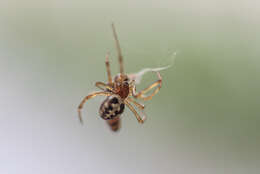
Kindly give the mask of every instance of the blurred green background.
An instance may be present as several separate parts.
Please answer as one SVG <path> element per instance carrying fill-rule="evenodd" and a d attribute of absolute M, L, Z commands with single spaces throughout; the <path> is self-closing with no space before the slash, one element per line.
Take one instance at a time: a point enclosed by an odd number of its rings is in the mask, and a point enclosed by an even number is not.
<path fill-rule="evenodd" d="M 0 75 L 1 81 L 0 98 L 0 170 L 0 174 L 35 173 L 43 174 L 124 173 L 170 173 L 204 174 L 213 173 L 259 173 L 260 155 L 259 151 L 260 141 L 259 76 L 260 58 L 260 2 L 251 0 L 247 1 L 202 0 L 192 1 L 182 0 L 142 1 L 121 1 L 117 0 L 101 1 L 79 0 L 75 1 L 43 0 L 36 1 L 28 0 L 5 0 L 0 3 Z M 130 111 L 126 110 L 122 116 L 122 127 L 119 133 L 112 133 L 98 114 L 99 105 L 104 98 L 100 97 L 92 100 L 85 105 L 83 113 L 85 125 L 81 126 L 77 117 L 77 107 L 84 96 L 95 90 L 94 83 L 98 81 L 106 81 L 105 54 L 111 51 L 112 74 L 119 73 L 114 42 L 110 25 L 112 21 L 115 23 L 122 49 L 127 72 L 137 72 L 143 68 L 169 65 L 172 53 L 177 52 L 174 66 L 162 72 L 163 88 L 151 101 L 145 102 L 148 120 L 141 126 Z M 156 79 L 152 73 L 146 75 L 138 89 L 142 89 Z"/>

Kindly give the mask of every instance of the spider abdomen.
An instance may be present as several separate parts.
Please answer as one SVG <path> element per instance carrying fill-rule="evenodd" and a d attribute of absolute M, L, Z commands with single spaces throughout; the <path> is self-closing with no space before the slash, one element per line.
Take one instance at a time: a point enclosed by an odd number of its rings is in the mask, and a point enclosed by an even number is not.
<path fill-rule="evenodd" d="M 99 112 L 100 115 L 103 119 L 108 120 L 114 119 L 114 118 L 119 116 L 123 113 L 125 105 L 124 104 L 120 96 L 116 95 L 112 95 L 108 97 L 103 101 L 103 102 L 100 107 Z"/>

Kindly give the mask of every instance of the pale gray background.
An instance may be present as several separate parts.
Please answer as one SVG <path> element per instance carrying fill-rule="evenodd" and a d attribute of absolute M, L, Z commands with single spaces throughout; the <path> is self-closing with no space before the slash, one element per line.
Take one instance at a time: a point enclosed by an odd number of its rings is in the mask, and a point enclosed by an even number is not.
<path fill-rule="evenodd" d="M 105 1 L 97 0 L 93 1 L 43 0 L 36 1 L 28 0 L 2 0 L 0 4 L 0 126 L 0 174 L 52 174 L 141 173 L 149 173 L 222 174 L 259 173 L 260 115 L 259 103 L 260 23 L 260 1 L 216 0 L 198 0 L 194 1 L 180 0 L 158 0 L 124 1 L 115 0 Z M 138 124 L 132 113 L 126 110 L 122 117 L 122 130 L 118 133 L 112 133 L 104 122 L 98 115 L 98 109 L 103 98 L 96 98 L 86 104 L 83 113 L 85 125 L 81 127 L 77 117 L 76 108 L 83 97 L 94 90 L 95 81 L 106 81 L 104 59 L 107 51 L 111 51 L 113 74 L 118 73 L 118 68 L 111 28 L 111 21 L 115 22 L 124 55 L 125 64 L 127 72 L 135 72 L 145 67 L 154 67 L 167 65 L 173 52 L 178 51 L 174 67 L 162 72 L 164 81 L 162 91 L 150 101 L 146 102 L 148 118 L 144 125 Z M 151 74 L 144 77 L 144 84 L 138 86 L 138 90 L 156 79 Z"/>

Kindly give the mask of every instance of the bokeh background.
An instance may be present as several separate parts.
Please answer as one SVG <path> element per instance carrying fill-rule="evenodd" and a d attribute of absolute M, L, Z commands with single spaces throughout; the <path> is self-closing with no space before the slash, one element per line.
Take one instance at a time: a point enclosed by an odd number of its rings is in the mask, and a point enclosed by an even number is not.
<path fill-rule="evenodd" d="M 161 173 L 170 174 L 175 173 L 188 174 L 259 173 L 260 155 L 259 151 L 260 141 L 259 77 L 260 69 L 260 2 L 252 0 L 247 1 L 231 0 L 198 0 L 194 1 L 182 0 L 161 0 L 122 1 L 116 0 L 105 1 L 80 0 L 74 1 L 62 0 L 2 0 L 0 4 L 0 126 L 0 174 L 66 174 L 127 173 L 153 174 Z M 146 67 L 155 67 L 168 65 L 174 52 L 178 52 L 173 67 L 162 72 L 163 88 L 151 101 L 145 102 L 148 118 L 144 125 L 139 124 L 131 112 L 127 109 L 122 116 L 122 130 L 117 133 L 111 132 L 106 124 L 98 115 L 98 110 L 103 98 L 99 97 L 92 100 L 85 105 L 83 113 L 85 124 L 80 125 L 77 115 L 77 107 L 84 96 L 95 90 L 94 83 L 98 81 L 107 81 L 104 62 L 106 52 L 111 51 L 112 74 L 117 74 L 118 68 L 115 48 L 110 24 L 115 23 L 123 52 L 126 70 L 130 72 L 136 72 Z M 155 80 L 154 74 L 147 74 L 137 89 L 141 89 Z"/>

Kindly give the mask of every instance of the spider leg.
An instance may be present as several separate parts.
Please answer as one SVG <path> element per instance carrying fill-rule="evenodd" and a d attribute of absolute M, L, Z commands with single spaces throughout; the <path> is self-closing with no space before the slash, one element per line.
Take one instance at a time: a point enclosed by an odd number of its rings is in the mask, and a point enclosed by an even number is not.
<path fill-rule="evenodd" d="M 81 115 L 81 111 L 83 107 L 83 106 L 87 100 L 88 100 L 94 97 L 99 96 L 108 96 L 113 95 L 109 92 L 104 92 L 100 91 L 102 92 L 95 92 L 91 94 L 90 94 L 83 99 L 78 107 L 78 114 L 80 122 L 83 124 L 82 116 Z"/>
<path fill-rule="evenodd" d="M 108 77 L 108 84 L 111 85 L 112 85 L 112 79 L 110 67 L 109 58 L 109 53 L 107 53 L 105 62 L 106 66 L 107 73 Z"/>
<path fill-rule="evenodd" d="M 132 88 L 132 93 L 133 97 L 142 99 L 146 101 L 152 99 L 153 96 L 157 93 L 158 93 L 162 85 L 162 79 L 159 72 L 156 72 L 159 79 L 155 82 L 146 88 L 136 94 L 135 88 Z M 150 95 L 147 96 L 143 95 L 152 89 L 154 88 L 157 87 Z"/>
<path fill-rule="evenodd" d="M 115 92 L 111 86 L 106 84 L 102 82 L 97 82 L 96 81 L 95 86 L 102 90 L 107 90 L 111 91 L 115 93 Z"/>
<path fill-rule="evenodd" d="M 115 28 L 114 24 L 112 22 L 112 27 L 114 38 L 116 43 L 116 47 L 118 55 L 119 64 L 120 66 L 120 74 L 122 75 L 124 74 L 123 59 L 123 58 L 119 42 Z"/>
<path fill-rule="evenodd" d="M 145 118 L 141 118 L 141 117 L 130 103 L 126 100 L 124 100 L 124 102 L 131 111 L 133 112 L 139 123 L 144 123 Z"/>
<path fill-rule="evenodd" d="M 145 106 L 144 105 L 139 103 L 132 99 L 132 98 L 129 97 L 125 100 L 129 100 L 127 101 L 131 102 L 139 108 L 139 109 L 144 110 Z"/>
<path fill-rule="evenodd" d="M 139 103 L 132 99 L 133 98 L 128 97 L 126 100 L 129 102 L 133 103 L 135 106 L 139 108 L 144 116 L 143 116 L 142 120 L 145 121 L 147 116 L 146 117 L 146 113 L 143 111 L 145 107 L 144 105 Z"/>

